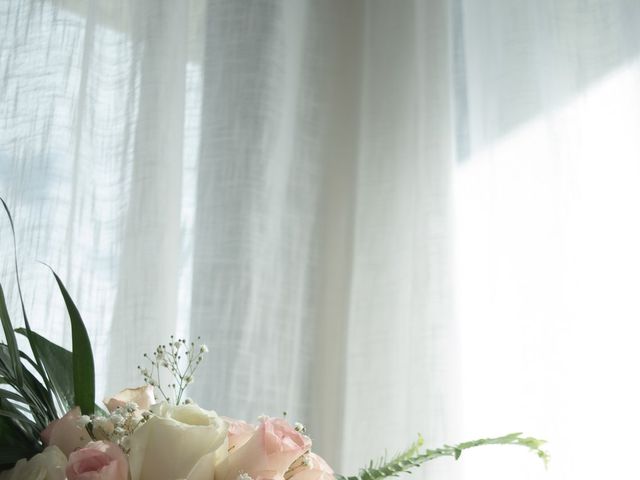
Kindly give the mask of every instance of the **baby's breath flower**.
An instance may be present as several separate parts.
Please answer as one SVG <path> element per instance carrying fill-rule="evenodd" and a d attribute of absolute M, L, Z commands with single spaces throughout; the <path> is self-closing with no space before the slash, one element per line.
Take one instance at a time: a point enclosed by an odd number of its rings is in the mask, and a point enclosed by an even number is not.
<path fill-rule="evenodd" d="M 150 368 L 138 368 L 145 382 L 149 385 L 156 387 L 162 397 L 167 401 L 176 405 L 180 404 L 185 393 L 186 387 L 195 381 L 194 372 L 203 360 L 203 354 L 209 351 L 205 344 L 196 345 L 193 341 L 189 343 L 184 339 L 177 339 L 171 335 L 168 345 L 160 345 L 154 350 L 152 355 L 144 354 L 144 358 L 150 363 Z M 165 380 L 168 372 L 169 380 Z"/>
<path fill-rule="evenodd" d="M 84 427 L 88 424 L 89 424 L 91 420 L 89 416 L 85 415 L 83 415 L 79 417 L 77 421 L 77 425 L 80 427 Z"/>
<path fill-rule="evenodd" d="M 120 443 L 121 448 L 126 452 L 128 452 L 130 449 L 130 438 L 131 437 L 127 436 L 123 438 Z"/>
<path fill-rule="evenodd" d="M 103 433 L 108 436 L 112 434 L 114 430 L 114 424 L 109 420 L 104 417 L 97 416 L 91 421 L 93 428 L 94 432 L 98 431 Z"/>
<path fill-rule="evenodd" d="M 107 417 L 99 415 L 95 415 L 90 418 L 87 428 L 94 440 L 98 440 L 109 441 L 120 446 L 123 451 L 128 454 L 130 447 L 130 443 L 129 438 L 138 426 L 146 422 L 151 415 L 149 411 L 140 409 L 136 403 L 130 401 L 114 409 Z"/>
<path fill-rule="evenodd" d="M 124 417 L 118 413 L 113 413 L 109 418 L 109 419 L 113 424 L 118 425 L 124 423 Z"/>

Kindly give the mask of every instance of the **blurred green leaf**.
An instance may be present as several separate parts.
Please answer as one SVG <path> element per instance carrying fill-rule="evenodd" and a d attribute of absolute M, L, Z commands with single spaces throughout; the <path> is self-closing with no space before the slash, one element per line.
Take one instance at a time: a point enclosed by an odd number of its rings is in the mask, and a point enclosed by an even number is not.
<path fill-rule="evenodd" d="M 97 404 L 95 404 L 95 415 L 104 417 L 108 417 L 110 415 L 109 412 L 99 405 Z"/>
<path fill-rule="evenodd" d="M 28 458 L 39 452 L 42 448 L 37 439 L 31 438 L 25 434 L 24 430 L 12 419 L 4 416 L 0 416 L 0 470 L 11 468 L 20 458 Z M 0 406 L 7 406 L 1 399 Z"/>
<path fill-rule="evenodd" d="M 421 438 L 404 452 L 389 461 L 377 466 L 360 469 L 358 476 L 347 477 L 335 474 L 336 480 L 378 480 L 390 477 L 397 476 L 402 473 L 410 473 L 415 468 L 426 462 L 442 457 L 452 457 L 457 460 L 466 449 L 487 445 L 512 445 L 526 447 L 535 453 L 547 464 L 548 454 L 540 447 L 546 442 L 530 437 L 522 437 L 522 433 L 513 433 L 501 437 L 480 439 L 462 443 L 452 446 L 448 445 L 435 449 L 427 449 L 420 452 L 417 447 L 422 445 Z"/>
<path fill-rule="evenodd" d="M 23 414 L 13 407 L 14 409 L 10 410 L 0 409 L 0 416 L 2 416 L 13 419 L 20 423 L 20 425 L 29 425 L 33 427 L 33 429 L 37 429 L 37 425 L 31 420 Z"/>
<path fill-rule="evenodd" d="M 33 441 L 37 441 L 39 437 L 40 431 L 38 425 L 17 409 L 8 399 L 0 397 L 0 417 L 8 419 L 15 425 L 22 434 L 23 437 L 27 439 L 33 439 Z"/>
<path fill-rule="evenodd" d="M 39 450 L 24 439 L 18 439 L 13 431 L 5 429 L 6 419 L 0 416 L 0 470 L 10 469 L 17 461 L 23 458 L 29 458 L 39 452 Z"/>
<path fill-rule="evenodd" d="M 19 359 L 19 352 L 15 335 L 8 312 L 3 290 L 0 283 L 0 318 L 4 332 L 11 361 L 10 363 L 12 372 L 16 381 L 20 385 L 23 381 L 23 376 L 22 365 Z"/>
<path fill-rule="evenodd" d="M 4 398 L 8 400 L 11 400 L 15 402 L 21 402 L 27 404 L 27 401 L 20 395 L 14 392 L 0 388 L 0 398 Z"/>

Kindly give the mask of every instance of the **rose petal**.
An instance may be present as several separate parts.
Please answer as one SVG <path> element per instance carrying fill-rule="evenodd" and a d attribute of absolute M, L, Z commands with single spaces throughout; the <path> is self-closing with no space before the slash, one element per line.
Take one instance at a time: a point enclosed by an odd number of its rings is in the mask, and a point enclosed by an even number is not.
<path fill-rule="evenodd" d="M 66 469 L 67 480 L 127 480 L 129 475 L 129 469 L 126 455 L 123 453 L 119 446 L 109 442 L 98 441 L 89 443 L 86 447 L 73 452 L 70 456 Z"/>
<path fill-rule="evenodd" d="M 59 447 L 62 452 L 68 457 L 70 453 L 77 449 L 85 446 L 91 439 L 87 430 L 79 425 L 81 414 L 80 407 L 75 407 L 64 415 L 63 417 L 50 423 L 40 434 L 43 441 L 46 445 L 51 445 Z"/>
<path fill-rule="evenodd" d="M 140 410 L 147 410 L 155 403 L 154 388 L 150 384 L 136 388 L 127 388 L 112 397 L 103 399 L 103 401 L 109 411 L 112 412 L 118 408 L 124 406 L 129 402 L 135 402 Z"/>
<path fill-rule="evenodd" d="M 201 470 L 206 470 L 211 478 L 214 470 L 205 468 L 212 465 L 209 461 L 219 462 L 221 456 L 225 456 L 227 451 L 227 424 L 213 412 L 204 410 L 194 404 L 175 406 L 170 406 L 164 402 L 152 407 L 154 415 L 135 431 L 130 438 L 130 454 L 131 480 L 149 480 L 185 478 L 192 473 L 194 477 L 202 474 Z M 214 456 L 203 460 L 203 457 L 212 452 L 217 452 Z M 198 469 L 194 471 L 200 460 L 202 461 Z"/>

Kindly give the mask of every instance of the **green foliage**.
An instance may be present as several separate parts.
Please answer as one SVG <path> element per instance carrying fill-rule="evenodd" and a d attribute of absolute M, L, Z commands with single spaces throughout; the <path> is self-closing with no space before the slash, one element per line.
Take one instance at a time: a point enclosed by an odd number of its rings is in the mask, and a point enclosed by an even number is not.
<path fill-rule="evenodd" d="M 72 328 L 72 353 L 32 331 L 25 309 L 20 283 L 16 253 L 15 260 L 15 273 L 24 324 L 24 328 L 15 329 L 11 321 L 3 291 L 0 284 L 0 319 L 6 343 L 0 342 L 0 470 L 11 467 L 18 459 L 30 457 L 42 450 L 43 446 L 39 438 L 40 432 L 52 421 L 58 418 L 73 406 L 78 405 L 84 414 L 92 414 L 95 410 L 95 381 L 93 357 L 87 332 L 78 310 L 58 275 L 52 271 L 66 305 Z M 20 351 L 15 333 L 26 336 L 31 352 Z M 16 243 L 12 217 L 5 202 L 0 198 L 11 225 L 15 255 Z"/>
<path fill-rule="evenodd" d="M 9 468 L 19 459 L 31 456 L 38 451 L 38 447 L 33 445 L 34 441 L 20 426 L 19 422 L 8 416 L 0 416 L 0 471 Z M 4 410 L 11 407 L 5 398 L 0 398 L 0 407 Z M 6 390 L 0 390 L 0 394 L 6 392 Z"/>
<path fill-rule="evenodd" d="M 16 376 L 11 353 L 7 345 L 0 343 L 0 381 L 4 385 L 0 385 L 0 453 L 0 466 L 9 467 L 20 458 L 29 457 L 40 451 L 42 447 L 39 441 L 39 434 L 49 422 L 57 418 L 49 392 L 42 385 L 35 376 L 25 369 L 23 378 L 20 382 Z"/>
<path fill-rule="evenodd" d="M 15 381 L 18 386 L 22 386 L 23 382 L 23 374 L 17 342 L 13 329 L 7 308 L 3 290 L 0 284 L 0 318 L 7 343 L 7 350 L 9 354 L 9 362 L 7 362 L 7 367 L 11 376 Z"/>
<path fill-rule="evenodd" d="M 452 457 L 457 460 L 464 450 L 485 445 L 513 445 L 527 447 L 535 453 L 547 464 L 549 456 L 541 447 L 546 442 L 530 437 L 523 437 L 521 433 L 514 433 L 500 437 L 480 439 L 462 443 L 452 446 L 446 445 L 440 448 L 419 450 L 423 443 L 422 436 L 407 449 L 390 460 L 383 460 L 376 465 L 370 463 L 368 467 L 360 470 L 359 475 L 346 477 L 341 475 L 336 475 L 336 480 L 377 480 L 398 475 L 402 473 L 407 473 L 426 462 L 441 457 Z"/>

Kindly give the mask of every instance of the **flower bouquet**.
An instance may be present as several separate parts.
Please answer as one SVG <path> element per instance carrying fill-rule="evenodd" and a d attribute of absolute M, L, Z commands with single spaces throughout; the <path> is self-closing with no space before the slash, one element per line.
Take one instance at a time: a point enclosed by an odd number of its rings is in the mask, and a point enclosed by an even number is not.
<path fill-rule="evenodd" d="M 288 423 L 286 418 L 260 417 L 255 424 L 220 416 L 212 410 L 205 410 L 184 395 L 207 351 L 206 345 L 175 338 L 144 357 L 148 364 L 138 367 L 146 385 L 126 390 L 104 400 L 104 408 L 95 404 L 95 383 L 93 355 L 87 332 L 79 312 L 60 278 L 52 271 L 68 311 L 72 335 L 72 351 L 67 350 L 51 342 L 31 329 L 22 296 L 16 259 L 15 272 L 24 326 L 17 328 L 11 322 L 1 284 L 0 289 L 0 316 L 5 340 L 0 345 L 0 480 L 376 480 L 406 472 L 432 459 L 448 456 L 458 459 L 463 450 L 481 445 L 506 444 L 528 447 L 546 461 L 547 455 L 541 448 L 543 442 L 517 433 L 495 438 L 489 438 L 433 449 L 424 448 L 421 437 L 404 451 L 392 458 L 370 464 L 355 475 L 346 477 L 335 473 L 323 458 L 312 451 L 312 443 L 301 423 Z M 17 336 L 25 337 L 29 351 L 20 350 Z M 13 222 L 5 202 L 0 199 L 8 215 L 13 232 Z"/>

